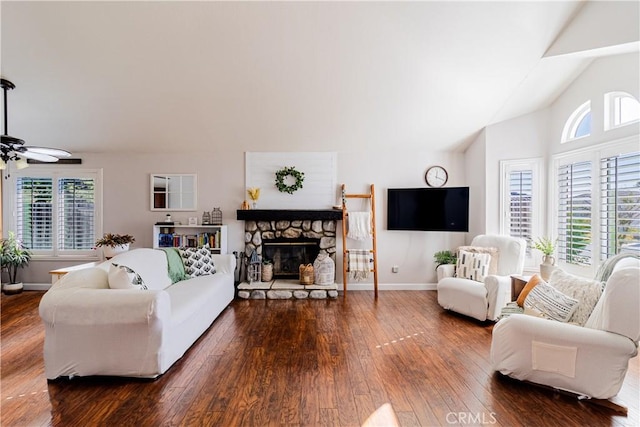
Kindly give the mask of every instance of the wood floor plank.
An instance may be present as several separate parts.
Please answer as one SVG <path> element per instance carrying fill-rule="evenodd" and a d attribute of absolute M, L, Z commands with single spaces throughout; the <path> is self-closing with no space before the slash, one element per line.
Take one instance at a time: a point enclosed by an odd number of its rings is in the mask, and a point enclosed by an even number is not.
<path fill-rule="evenodd" d="M 37 313 L 42 292 L 26 292 L 12 296 L 2 295 L 0 317 L 1 362 L 0 423 L 3 427 L 99 425 L 138 426 L 359 426 L 383 404 L 390 403 L 401 426 L 493 425 L 498 426 L 567 426 L 598 425 L 627 426 L 640 424 L 640 358 L 632 358 L 623 388 L 613 401 L 629 407 L 626 417 L 605 408 L 559 392 L 509 379 L 492 371 L 489 360 L 492 322 L 480 322 L 444 310 L 438 305 L 435 291 L 383 291 L 375 301 L 372 292 L 351 292 L 347 299 L 284 301 L 248 300 L 234 301 L 204 334 L 167 373 L 155 380 L 103 377 L 45 380 L 42 349 L 45 332 Z"/>

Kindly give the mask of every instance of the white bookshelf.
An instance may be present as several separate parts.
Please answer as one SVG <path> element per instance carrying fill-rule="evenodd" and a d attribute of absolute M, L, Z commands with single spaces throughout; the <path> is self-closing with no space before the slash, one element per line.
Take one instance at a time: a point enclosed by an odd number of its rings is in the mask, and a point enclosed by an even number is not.
<path fill-rule="evenodd" d="M 154 225 L 153 230 L 153 248 L 187 246 L 202 246 L 205 234 L 210 244 L 212 253 L 223 254 L 227 254 L 227 226 L 223 225 Z M 170 246 L 160 246 L 160 234 L 170 234 L 174 237 Z M 195 245 L 188 241 L 195 236 Z M 176 235 L 180 242 L 175 241 Z M 169 233 L 162 233 L 167 230 Z M 213 241 L 210 239 L 213 235 Z"/>

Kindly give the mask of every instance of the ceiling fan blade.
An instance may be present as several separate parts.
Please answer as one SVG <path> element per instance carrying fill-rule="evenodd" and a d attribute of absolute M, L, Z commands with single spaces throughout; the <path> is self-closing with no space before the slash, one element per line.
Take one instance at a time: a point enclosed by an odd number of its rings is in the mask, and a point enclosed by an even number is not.
<path fill-rule="evenodd" d="M 6 135 L 2 135 L 0 140 L 3 145 L 12 147 L 16 145 L 22 146 L 24 144 L 24 140 L 14 137 Z"/>
<path fill-rule="evenodd" d="M 56 157 L 60 158 L 61 157 L 70 157 L 71 153 L 65 150 L 43 147 L 30 146 L 26 146 L 27 151 L 34 153 L 47 155 Z"/>
<path fill-rule="evenodd" d="M 59 159 L 56 157 L 46 154 L 45 154 L 34 152 L 28 150 L 18 153 L 21 157 L 23 157 L 34 160 L 44 162 L 57 162 Z"/>

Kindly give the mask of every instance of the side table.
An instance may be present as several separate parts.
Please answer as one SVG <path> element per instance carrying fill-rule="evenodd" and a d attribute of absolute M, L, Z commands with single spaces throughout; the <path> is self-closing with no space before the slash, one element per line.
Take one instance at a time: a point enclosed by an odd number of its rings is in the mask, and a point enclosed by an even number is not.
<path fill-rule="evenodd" d="M 516 275 L 511 275 L 511 301 L 516 301 L 519 295 L 531 277 L 532 276 Z"/>

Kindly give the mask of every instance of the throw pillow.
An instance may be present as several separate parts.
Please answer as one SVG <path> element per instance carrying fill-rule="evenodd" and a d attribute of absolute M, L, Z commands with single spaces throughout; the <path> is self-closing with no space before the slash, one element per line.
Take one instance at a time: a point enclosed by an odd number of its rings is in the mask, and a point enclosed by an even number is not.
<path fill-rule="evenodd" d="M 560 269 L 555 269 L 549 279 L 549 284 L 561 292 L 581 302 L 569 322 L 576 323 L 582 326 L 586 323 L 602 293 L 604 284 L 601 282 L 573 275 Z"/>
<path fill-rule="evenodd" d="M 148 288 L 142 279 L 141 276 L 128 266 L 112 263 L 109 268 L 108 277 L 108 281 L 110 289 L 134 289 L 147 290 Z"/>
<path fill-rule="evenodd" d="M 518 297 L 516 301 L 519 307 L 524 307 L 524 302 L 527 296 L 530 292 L 536 285 L 542 281 L 539 275 L 534 274 L 529 280 L 522 290 Z"/>
<path fill-rule="evenodd" d="M 456 276 L 480 282 L 483 282 L 485 277 L 488 275 L 488 267 L 491 259 L 491 255 L 487 253 L 476 253 L 464 251 L 459 251 L 456 268 Z"/>
<path fill-rule="evenodd" d="M 571 317 L 579 304 L 579 301 L 564 294 L 546 283 L 541 279 L 537 285 L 531 289 L 524 302 L 524 306 L 525 310 L 530 309 L 536 310 L 543 314 L 546 318 L 563 322 L 567 322 Z"/>
<path fill-rule="evenodd" d="M 198 276 L 214 274 L 216 270 L 208 244 L 199 248 L 178 248 L 183 261 L 185 272 L 189 277 L 198 277 Z"/>
<path fill-rule="evenodd" d="M 491 259 L 488 270 L 488 275 L 496 275 L 498 271 L 499 249 L 494 247 L 468 246 L 460 246 L 458 249 L 458 254 L 461 250 L 463 251 L 475 253 L 487 253 L 491 255 Z"/>

